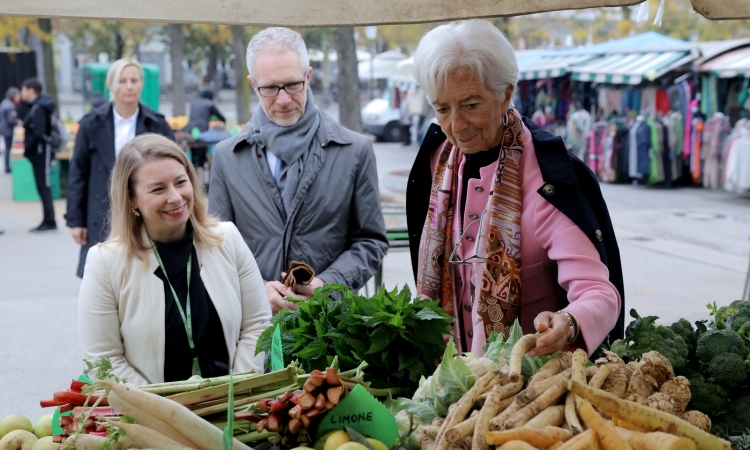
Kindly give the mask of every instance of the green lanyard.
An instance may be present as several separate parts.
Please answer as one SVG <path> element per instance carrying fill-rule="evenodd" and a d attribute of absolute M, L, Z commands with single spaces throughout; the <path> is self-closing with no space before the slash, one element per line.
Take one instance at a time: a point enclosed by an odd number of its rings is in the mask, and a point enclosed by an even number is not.
<path fill-rule="evenodd" d="M 191 317 L 190 286 L 192 267 L 192 250 L 189 257 L 187 267 L 187 280 L 188 290 L 186 302 L 186 312 L 184 311 L 177 295 L 170 281 L 158 251 L 153 241 L 149 239 L 156 258 L 171 290 L 176 304 L 184 324 L 191 352 L 194 355 L 193 362 L 195 373 L 200 376 L 201 373 L 193 338 L 192 322 Z"/>

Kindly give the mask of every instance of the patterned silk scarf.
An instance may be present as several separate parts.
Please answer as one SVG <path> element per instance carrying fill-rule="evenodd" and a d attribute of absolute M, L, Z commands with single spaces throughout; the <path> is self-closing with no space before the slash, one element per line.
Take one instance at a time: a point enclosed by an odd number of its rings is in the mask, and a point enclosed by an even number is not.
<path fill-rule="evenodd" d="M 477 310 L 488 337 L 493 330 L 507 335 L 510 327 L 518 316 L 521 294 L 521 251 L 522 173 L 521 160 L 524 132 L 522 120 L 516 110 L 508 110 L 508 123 L 504 130 L 497 168 L 493 176 L 492 187 L 487 204 L 483 238 L 486 243 L 486 260 L 484 264 L 475 264 L 474 269 L 482 268 L 482 282 L 474 289 L 479 289 Z M 448 260 L 455 244 L 452 240 L 452 228 L 458 181 L 457 169 L 460 162 L 460 151 L 446 140 L 439 148 L 439 158 L 434 175 L 429 207 L 420 242 L 417 283 L 417 294 L 423 298 L 438 299 L 445 312 L 453 315 L 455 302 L 452 278 L 453 266 Z"/>

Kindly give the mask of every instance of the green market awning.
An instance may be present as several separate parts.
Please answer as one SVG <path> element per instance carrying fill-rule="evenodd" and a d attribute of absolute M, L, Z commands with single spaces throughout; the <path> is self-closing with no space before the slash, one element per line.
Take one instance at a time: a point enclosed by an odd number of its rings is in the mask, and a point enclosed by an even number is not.
<path fill-rule="evenodd" d="M 750 77 L 750 47 L 747 47 L 726 53 L 708 61 L 700 66 L 700 71 L 710 73 L 720 78 L 745 77 Z"/>
<path fill-rule="evenodd" d="M 571 68 L 571 76 L 574 80 L 604 83 L 636 85 L 644 81 L 652 81 L 669 72 L 693 61 L 695 57 L 689 51 L 668 51 L 664 52 L 647 52 L 614 54 L 606 55 Z"/>
<path fill-rule="evenodd" d="M 572 66 L 588 61 L 596 57 L 596 55 L 589 55 L 544 55 L 526 58 L 522 57 L 518 57 L 519 73 L 519 80 L 532 80 L 561 77 L 567 74 Z"/>

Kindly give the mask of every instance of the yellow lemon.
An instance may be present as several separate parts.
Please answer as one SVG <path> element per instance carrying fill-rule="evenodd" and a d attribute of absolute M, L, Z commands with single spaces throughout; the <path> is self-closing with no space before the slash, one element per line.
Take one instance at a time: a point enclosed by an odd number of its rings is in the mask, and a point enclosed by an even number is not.
<path fill-rule="evenodd" d="M 367 447 L 362 444 L 355 442 L 350 442 L 352 441 L 342 444 L 335 449 L 338 450 L 368 450 Z"/>
<path fill-rule="evenodd" d="M 343 444 L 347 443 L 351 440 L 348 435 L 345 431 L 341 430 L 337 430 L 324 437 L 325 441 L 324 450 L 336 450 Z"/>
<path fill-rule="evenodd" d="M 374 450 L 389 450 L 387 446 L 385 444 L 378 440 L 371 438 L 367 438 L 367 440 Z"/>

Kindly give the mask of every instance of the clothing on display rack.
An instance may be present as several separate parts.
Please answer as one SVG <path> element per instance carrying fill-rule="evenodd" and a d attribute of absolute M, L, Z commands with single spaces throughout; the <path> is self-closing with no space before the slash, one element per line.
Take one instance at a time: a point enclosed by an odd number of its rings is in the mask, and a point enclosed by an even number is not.
<path fill-rule="evenodd" d="M 723 176 L 723 186 L 725 190 L 741 194 L 746 194 L 750 193 L 750 122 L 746 119 L 740 119 L 735 126 L 730 136 L 727 140 Z"/>
<path fill-rule="evenodd" d="M 584 151 L 587 144 L 587 139 L 590 129 L 592 120 L 589 112 L 583 109 L 578 109 L 568 116 L 567 133 L 567 138 L 568 150 L 583 160 Z"/>
<path fill-rule="evenodd" d="M 722 112 L 716 112 L 711 118 L 706 121 L 704 132 L 702 138 L 702 153 L 701 158 L 704 162 L 703 173 L 703 186 L 714 189 L 720 188 L 720 174 L 722 155 L 725 140 L 729 135 L 731 131 L 729 120 Z"/>

